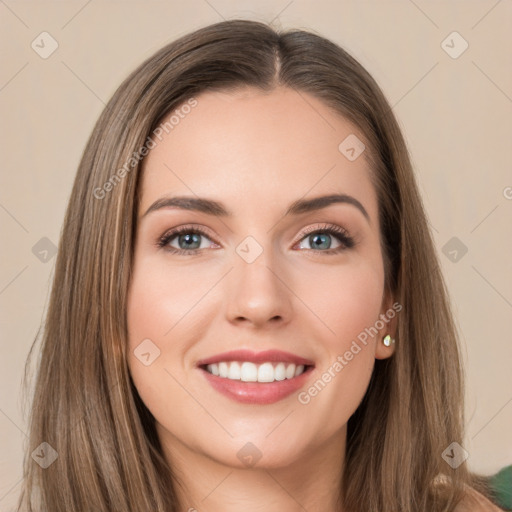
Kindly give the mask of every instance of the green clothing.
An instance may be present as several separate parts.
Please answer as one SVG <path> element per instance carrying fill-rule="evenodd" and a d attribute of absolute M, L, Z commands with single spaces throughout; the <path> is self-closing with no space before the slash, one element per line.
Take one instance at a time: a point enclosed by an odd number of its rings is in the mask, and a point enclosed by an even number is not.
<path fill-rule="evenodd" d="M 495 500 L 500 507 L 507 511 L 512 511 L 512 465 L 511 465 L 504 468 L 489 479 L 489 484 L 495 496 Z"/>

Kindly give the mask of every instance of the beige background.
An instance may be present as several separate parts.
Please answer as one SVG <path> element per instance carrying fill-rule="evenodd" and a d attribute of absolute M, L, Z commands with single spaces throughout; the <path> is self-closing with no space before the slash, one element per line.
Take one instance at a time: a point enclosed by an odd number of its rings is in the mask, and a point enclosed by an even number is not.
<path fill-rule="evenodd" d="M 507 1 L 305 1 L 301 0 L 247 1 L 214 0 L 168 1 L 26 1 L 0 0 L 0 25 L 2 61 L 0 72 L 1 139 L 0 218 L 2 261 L 0 273 L 1 343 L 0 380 L 0 511 L 10 510 L 19 492 L 26 423 L 21 410 L 20 386 L 23 364 L 46 307 L 55 258 L 42 263 L 31 250 L 44 236 L 57 245 L 67 199 L 83 147 L 103 106 L 124 77 L 145 58 L 176 37 L 207 24 L 236 17 L 273 21 L 276 26 L 312 29 L 344 46 L 371 72 L 386 93 L 406 135 L 464 342 L 468 384 L 466 448 L 471 469 L 489 474 L 512 462 L 511 426 L 512 422 L 512 345 L 510 333 L 512 306 L 512 175 L 511 170 L 512 70 L 510 63 L 512 4 Z M 58 49 L 44 60 L 30 46 L 44 30 L 58 42 Z M 451 58 L 441 44 L 455 30 L 470 44 L 458 58 Z M 456 263 L 443 254 L 443 246 L 455 236 L 469 249 Z M 453 52 L 462 48 L 462 40 L 447 41 Z"/>

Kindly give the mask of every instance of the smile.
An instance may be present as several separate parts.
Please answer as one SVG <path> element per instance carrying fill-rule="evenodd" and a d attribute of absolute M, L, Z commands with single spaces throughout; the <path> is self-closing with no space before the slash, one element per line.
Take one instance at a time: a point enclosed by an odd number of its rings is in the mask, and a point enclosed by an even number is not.
<path fill-rule="evenodd" d="M 269 350 L 258 353 L 243 349 L 222 353 L 197 362 L 196 366 L 201 372 L 209 386 L 222 395 L 236 402 L 247 404 L 271 404 L 279 401 L 297 392 L 306 385 L 315 366 L 313 361 L 291 353 L 278 350 Z"/>
<path fill-rule="evenodd" d="M 265 362 L 262 364 L 256 364 L 252 362 L 227 361 L 206 365 L 206 370 L 211 374 L 222 378 L 239 381 L 248 382 L 270 383 L 276 381 L 281 381 L 300 376 L 305 370 L 305 365 L 297 365 L 293 363 L 276 362 Z"/>

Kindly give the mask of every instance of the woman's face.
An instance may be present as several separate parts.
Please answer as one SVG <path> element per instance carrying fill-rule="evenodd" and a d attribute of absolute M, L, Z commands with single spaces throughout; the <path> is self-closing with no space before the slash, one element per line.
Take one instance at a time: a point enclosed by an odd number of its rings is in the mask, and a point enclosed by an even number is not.
<path fill-rule="evenodd" d="M 283 87 L 268 93 L 249 88 L 235 93 L 211 92 L 200 94 L 194 107 L 183 109 L 159 135 L 144 164 L 133 273 L 128 302 L 129 368 L 140 397 L 156 419 L 157 430 L 167 455 L 174 459 L 203 456 L 229 466 L 283 467 L 328 449 L 338 456 L 344 445 L 346 424 L 365 394 L 376 358 L 390 357 L 393 349 L 382 345 L 382 337 L 392 330 L 392 297 L 384 297 L 384 276 L 376 196 L 361 143 L 363 136 L 355 127 L 312 96 Z"/>

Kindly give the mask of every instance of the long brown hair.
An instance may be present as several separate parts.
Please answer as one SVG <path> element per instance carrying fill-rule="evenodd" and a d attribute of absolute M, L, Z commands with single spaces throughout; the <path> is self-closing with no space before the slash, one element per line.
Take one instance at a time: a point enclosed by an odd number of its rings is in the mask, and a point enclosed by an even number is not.
<path fill-rule="evenodd" d="M 339 489 L 344 510 L 358 512 L 427 512 L 451 510 L 471 479 L 464 464 L 453 470 L 440 455 L 453 442 L 463 443 L 463 385 L 456 331 L 434 246 L 404 139 L 390 106 L 374 79 L 354 58 L 336 44 L 313 33 L 300 30 L 279 32 L 260 22 L 232 20 L 205 27 L 168 44 L 137 68 L 119 87 L 100 116 L 82 156 L 64 220 L 50 300 L 45 323 L 31 410 L 29 443 L 24 463 L 24 486 L 19 506 L 30 511 L 167 512 L 178 511 L 175 476 L 163 456 L 152 416 L 139 397 L 128 371 L 126 303 L 130 282 L 142 160 L 162 118 L 207 90 L 230 90 L 250 86 L 269 91 L 279 85 L 316 96 L 359 128 L 366 138 L 368 159 L 378 197 L 386 286 L 403 308 L 398 323 L 395 354 L 388 360 L 377 361 L 364 401 L 349 421 L 344 476 Z M 59 457 L 46 469 L 35 463 L 31 454 L 43 442 L 49 443 Z M 443 493 L 437 491 L 433 481 L 444 473 L 449 477 Z M 27 370 L 39 335 L 33 343 L 27 362 Z"/>

